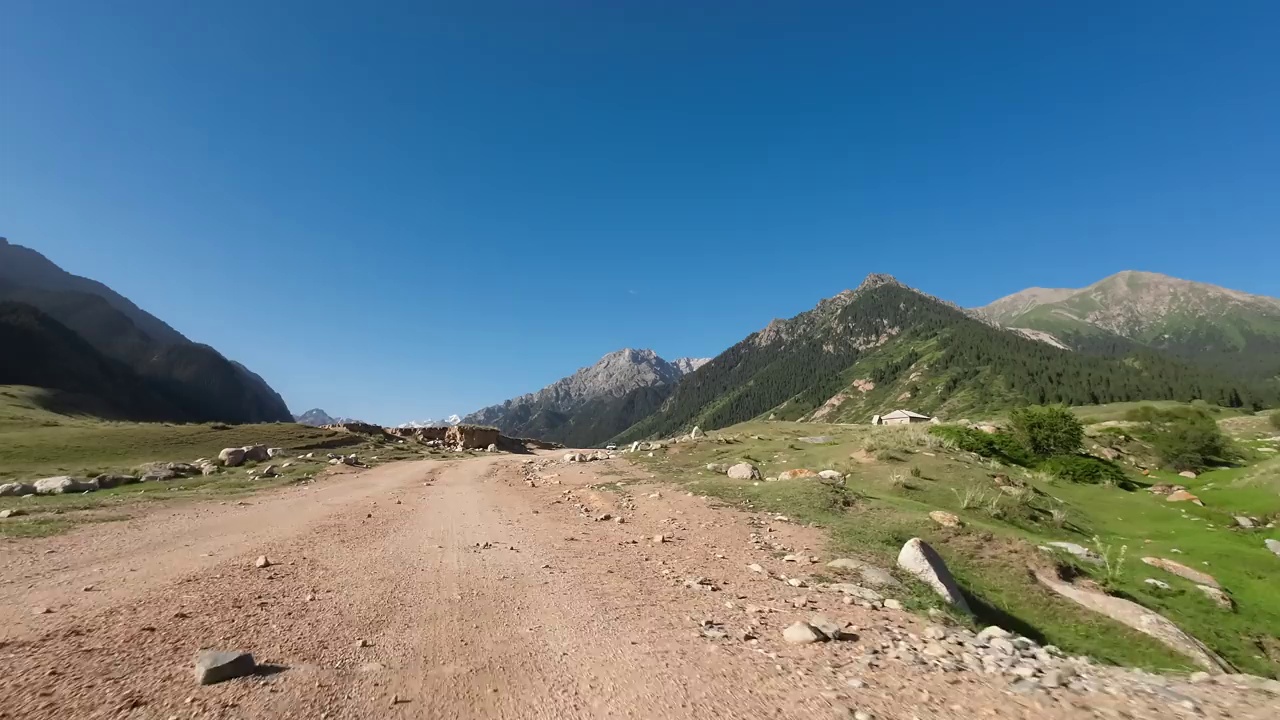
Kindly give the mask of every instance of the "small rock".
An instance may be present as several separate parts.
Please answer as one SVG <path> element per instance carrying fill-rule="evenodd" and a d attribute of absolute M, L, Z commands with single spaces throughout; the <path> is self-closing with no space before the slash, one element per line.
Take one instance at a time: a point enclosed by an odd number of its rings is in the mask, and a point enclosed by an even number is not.
<path fill-rule="evenodd" d="M 825 635 L 807 623 L 798 621 L 785 629 L 783 633 L 783 637 L 786 642 L 794 644 L 808 644 L 821 641 L 827 639 Z"/>
<path fill-rule="evenodd" d="M 260 568 L 266 568 L 272 565 L 271 561 L 264 555 L 260 555 L 255 561 L 255 567 Z"/>
<path fill-rule="evenodd" d="M 0 510 L 0 519 L 5 519 L 19 516 L 24 514 L 21 509 L 6 509 L 4 510 Z"/>
<path fill-rule="evenodd" d="M 802 588 L 807 586 L 804 580 L 797 578 L 791 578 L 786 581 L 788 585 L 798 588 Z"/>
<path fill-rule="evenodd" d="M 47 607 L 38 607 L 33 610 L 33 614 L 39 615 L 46 614 L 50 614 L 54 611 Z"/>
<path fill-rule="evenodd" d="M 956 514 L 940 510 L 936 510 L 929 513 L 931 519 L 940 526 L 948 528 L 958 528 L 962 526 L 961 520 Z"/>
<path fill-rule="evenodd" d="M 361 638 L 356 641 L 356 648 L 365 648 L 370 647 L 370 643 L 365 639 Z"/>
<path fill-rule="evenodd" d="M 751 571 L 757 573 L 765 573 L 765 569 L 761 565 L 752 563 L 746 567 Z"/>
<path fill-rule="evenodd" d="M 1171 586 L 1167 582 L 1152 578 L 1148 578 L 1144 580 L 1144 584 L 1150 585 L 1161 590 L 1170 590 Z"/>
<path fill-rule="evenodd" d="M 890 598 L 883 601 L 883 606 L 887 609 L 899 611 L 903 609 L 903 606 L 899 600 Z"/>
<path fill-rule="evenodd" d="M 873 720 L 873 716 L 869 713 L 864 711 L 855 711 L 853 715 L 854 720 Z"/>
<path fill-rule="evenodd" d="M 667 538 L 664 534 L 657 534 L 652 537 L 652 542 L 660 544 L 666 542 Z"/>
<path fill-rule="evenodd" d="M 252 674 L 256 671 L 257 667 L 252 654 L 246 652 L 230 651 L 202 650 L 198 653 L 195 659 L 195 676 L 198 684 L 203 685 L 213 684 L 234 678 Z"/>

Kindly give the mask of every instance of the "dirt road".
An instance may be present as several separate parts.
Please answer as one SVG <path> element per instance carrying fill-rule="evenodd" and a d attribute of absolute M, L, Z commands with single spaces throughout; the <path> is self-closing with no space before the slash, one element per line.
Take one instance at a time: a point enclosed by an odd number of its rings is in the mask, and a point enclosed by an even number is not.
<path fill-rule="evenodd" d="M 912 662 L 858 662 L 872 651 L 921 634 L 927 624 L 903 612 L 846 606 L 835 596 L 814 596 L 805 611 L 792 606 L 797 589 L 746 567 L 753 562 L 783 571 L 782 562 L 755 549 L 751 533 L 768 532 L 771 540 L 819 556 L 824 551 L 817 531 L 765 516 L 751 516 L 660 485 L 631 487 L 622 495 L 588 488 L 608 472 L 635 472 L 619 461 L 557 467 L 554 478 L 527 485 L 517 457 L 506 456 L 453 462 L 402 463 L 236 501 L 148 509 L 130 521 L 82 527 L 69 535 L 0 544 L 0 718 L 827 718 L 1084 717 L 1271 717 L 1277 698 L 1252 690 L 1160 680 L 1161 693 L 1055 692 L 1013 693 L 1006 679 L 968 672 L 944 672 Z M 195 684 L 191 659 L 200 648 L 251 650 L 266 672 L 207 687 Z M 857 640 L 799 646 L 782 642 L 781 629 L 817 609 L 849 621 Z M 254 567 L 257 556 L 266 554 L 272 566 Z M 715 621 L 709 638 L 702 633 L 704 619 Z"/>

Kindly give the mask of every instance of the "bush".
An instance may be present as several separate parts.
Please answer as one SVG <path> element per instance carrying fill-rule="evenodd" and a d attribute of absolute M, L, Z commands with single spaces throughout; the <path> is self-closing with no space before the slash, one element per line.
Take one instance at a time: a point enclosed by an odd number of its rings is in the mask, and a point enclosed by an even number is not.
<path fill-rule="evenodd" d="M 1271 413 L 1269 420 L 1271 426 L 1276 429 L 1280 431 L 1280 410 L 1276 410 Z"/>
<path fill-rule="evenodd" d="M 1190 470 L 1198 472 L 1211 466 L 1229 463 L 1233 453 L 1229 441 L 1209 414 L 1197 408 L 1177 408 L 1161 409 L 1150 406 L 1144 406 L 1128 413 L 1128 417 L 1143 424 L 1136 434 L 1153 446 L 1163 465 L 1178 471 Z"/>
<path fill-rule="evenodd" d="M 1033 406 L 1013 411 L 1010 416 L 1010 424 L 1015 438 L 1030 452 L 1037 457 L 1044 458 L 1075 453 L 1082 447 L 1084 438 L 1084 428 L 1080 421 L 1064 406 Z"/>
<path fill-rule="evenodd" d="M 1122 469 L 1113 463 L 1096 457 L 1077 455 L 1061 455 L 1047 459 L 1040 464 L 1040 469 L 1058 479 L 1069 482 L 1081 484 L 1106 484 L 1127 487 L 1129 483 Z"/>
<path fill-rule="evenodd" d="M 930 433 L 954 444 L 957 449 L 973 453 L 983 457 L 996 459 L 1008 465 L 1028 467 L 1034 464 L 1034 458 L 1009 434 L 1000 432 L 990 433 L 959 425 L 935 425 L 930 428 Z"/>

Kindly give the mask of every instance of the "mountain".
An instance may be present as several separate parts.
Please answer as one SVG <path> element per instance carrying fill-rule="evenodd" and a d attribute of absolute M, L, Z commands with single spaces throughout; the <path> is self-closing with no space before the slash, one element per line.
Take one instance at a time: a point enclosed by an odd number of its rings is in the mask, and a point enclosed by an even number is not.
<path fill-rule="evenodd" d="M 773 321 L 684 378 L 671 391 L 659 410 L 616 437 L 620 441 L 685 433 L 692 427 L 719 428 L 757 417 L 835 422 L 865 422 L 872 415 L 901 407 L 957 419 L 965 413 L 996 410 L 1029 403 L 1087 404 L 1145 399 L 1203 399 L 1227 405 L 1247 405 L 1276 401 L 1268 392 L 1132 343 L 1106 357 L 1070 351 L 979 321 L 956 306 L 907 287 L 890 276 L 872 274 L 854 291 L 844 291 L 793 318 Z"/>
<path fill-rule="evenodd" d="M 448 427 L 461 424 L 463 420 L 458 414 L 453 414 L 442 420 L 434 420 L 412 421 L 398 425 L 401 428 Z"/>
<path fill-rule="evenodd" d="M 179 413 L 172 401 L 121 362 L 107 357 L 74 332 L 34 306 L 10 301 L 0 301 L 0 348 L 0 379 L 7 385 L 26 385 L 60 391 L 45 396 L 45 401 L 55 405 L 46 409 L 68 414 L 89 414 L 114 419 L 160 420 L 173 417 Z"/>
<path fill-rule="evenodd" d="M 1114 343 L 1115 336 L 1223 371 L 1258 378 L 1280 376 L 1280 299 L 1250 294 L 1205 283 L 1193 282 L 1150 272 L 1123 271 L 1081 289 L 1029 288 L 972 311 L 977 315 L 998 325 L 1049 333 L 1068 346 L 1088 352 L 1100 343 Z"/>
<path fill-rule="evenodd" d="M 509 436 L 530 437 L 582 447 L 594 446 L 657 410 L 677 381 L 700 367 L 706 360 L 687 358 L 670 363 L 651 350 L 626 348 L 606 355 L 596 363 L 539 390 L 469 414 L 462 419 L 463 423 L 496 426 Z"/>
<path fill-rule="evenodd" d="M 0 238 L 0 299 L 34 307 L 80 337 L 102 355 L 126 366 L 152 390 L 167 399 L 164 419 L 180 421 L 267 422 L 292 420 L 283 399 L 260 377 L 206 345 L 195 343 L 99 282 L 67 273 L 39 253 Z M 100 388 L 101 394 L 111 395 L 111 388 Z M 0 377 L 0 384 L 13 381 Z"/>

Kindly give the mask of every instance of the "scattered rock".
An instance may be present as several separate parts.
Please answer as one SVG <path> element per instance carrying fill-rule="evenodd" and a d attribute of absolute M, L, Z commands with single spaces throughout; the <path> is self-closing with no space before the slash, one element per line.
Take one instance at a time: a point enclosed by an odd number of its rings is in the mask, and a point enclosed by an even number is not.
<path fill-rule="evenodd" d="M 1189 580 L 1200 585 L 1204 585 L 1214 588 L 1222 588 L 1217 580 L 1208 574 L 1167 559 L 1151 557 L 1143 557 L 1142 562 L 1151 566 L 1156 567 Z"/>
<path fill-rule="evenodd" d="M 801 588 L 806 587 L 806 582 L 799 578 L 790 578 L 785 582 L 792 587 Z"/>
<path fill-rule="evenodd" d="M 758 469 L 753 465 L 749 463 L 738 463 L 728 468 L 727 474 L 729 478 L 741 480 L 759 480 L 761 475 Z"/>
<path fill-rule="evenodd" d="M 1196 587 L 1205 595 L 1221 608 L 1228 610 L 1234 610 L 1234 603 L 1231 597 L 1225 593 L 1222 589 L 1206 585 L 1197 585 Z"/>
<path fill-rule="evenodd" d="M 1238 527 L 1245 529 L 1251 529 L 1255 527 L 1254 521 L 1250 518 L 1245 516 L 1236 516 L 1233 518 Z"/>
<path fill-rule="evenodd" d="M 280 476 L 280 470 L 276 465 L 272 464 L 273 465 L 267 465 L 260 473 L 259 477 L 264 478 L 272 478 Z"/>
<path fill-rule="evenodd" d="M 1158 589 L 1167 591 L 1171 590 L 1171 586 L 1166 582 L 1152 578 L 1148 578 L 1144 580 L 1144 584 L 1150 585 Z"/>
<path fill-rule="evenodd" d="M 1189 471 L 1183 471 L 1179 473 L 1179 476 L 1185 478 L 1190 479 L 1194 479 L 1198 476 L 1195 472 L 1187 470 Z"/>
<path fill-rule="evenodd" d="M 10 509 L 0 510 L 0 519 L 5 519 L 20 516 L 24 514 L 23 510 L 14 508 L 15 509 Z"/>
<path fill-rule="evenodd" d="M 255 567 L 260 568 L 266 568 L 272 565 L 272 564 L 268 557 L 264 555 L 260 555 L 255 561 Z"/>
<path fill-rule="evenodd" d="M 34 494 L 36 493 L 34 485 L 27 483 L 13 482 L 0 484 L 0 497 L 12 496 L 17 497 Z"/>
<path fill-rule="evenodd" d="M 827 567 L 839 570 L 857 571 L 860 575 L 863 584 L 874 588 L 896 587 L 900 584 L 888 571 L 861 561 L 847 558 L 840 558 L 827 563 Z"/>
<path fill-rule="evenodd" d="M 1204 505 L 1200 498 L 1193 494 L 1185 490 L 1177 490 L 1170 493 L 1166 499 L 1169 502 L 1190 502 L 1200 506 Z"/>
<path fill-rule="evenodd" d="M 652 537 L 652 542 L 660 544 L 667 542 L 667 536 L 663 534 L 657 534 Z"/>
<path fill-rule="evenodd" d="M 195 657 L 195 675 L 197 683 L 201 685 L 210 685 L 238 677 L 254 674 L 258 670 L 252 654 L 246 652 L 230 651 L 202 650 Z"/>
<path fill-rule="evenodd" d="M 237 467 L 244 463 L 246 458 L 246 454 L 244 448 L 225 448 L 218 454 L 218 459 L 221 464 L 226 467 Z"/>
<path fill-rule="evenodd" d="M 962 523 L 958 516 L 953 513 L 941 510 L 936 510 L 929 513 L 931 519 L 940 526 L 948 528 L 958 528 L 962 526 Z"/>
<path fill-rule="evenodd" d="M 1060 541 L 1046 543 L 1045 547 L 1060 550 L 1080 559 L 1093 564 L 1100 564 L 1104 561 L 1098 555 L 1089 549 L 1076 543 Z"/>
<path fill-rule="evenodd" d="M 963 595 L 941 557 L 929 545 L 919 538 L 914 538 L 905 543 L 897 559 L 898 566 L 931 587 L 949 603 L 967 613 L 971 612 Z"/>
<path fill-rule="evenodd" d="M 97 486 L 90 481 L 66 476 L 57 476 L 35 480 L 34 489 L 35 494 L 44 495 L 63 494 L 77 492 L 86 492 L 96 490 Z"/>
<path fill-rule="evenodd" d="M 120 486 L 140 482 L 139 478 L 131 475 L 108 473 L 104 473 L 93 478 L 93 482 L 97 485 L 98 489 L 109 489 Z"/>
<path fill-rule="evenodd" d="M 817 615 L 810 618 L 808 625 L 819 632 L 828 639 L 833 640 L 840 640 L 845 638 L 845 634 L 842 625 L 822 615 Z"/>
<path fill-rule="evenodd" d="M 783 637 L 786 642 L 794 644 L 809 644 L 826 640 L 827 636 L 817 629 L 802 621 L 797 621 L 783 631 Z"/>
<path fill-rule="evenodd" d="M 747 566 L 750 571 L 757 573 L 766 573 L 765 569 L 761 565 L 753 563 Z"/>

